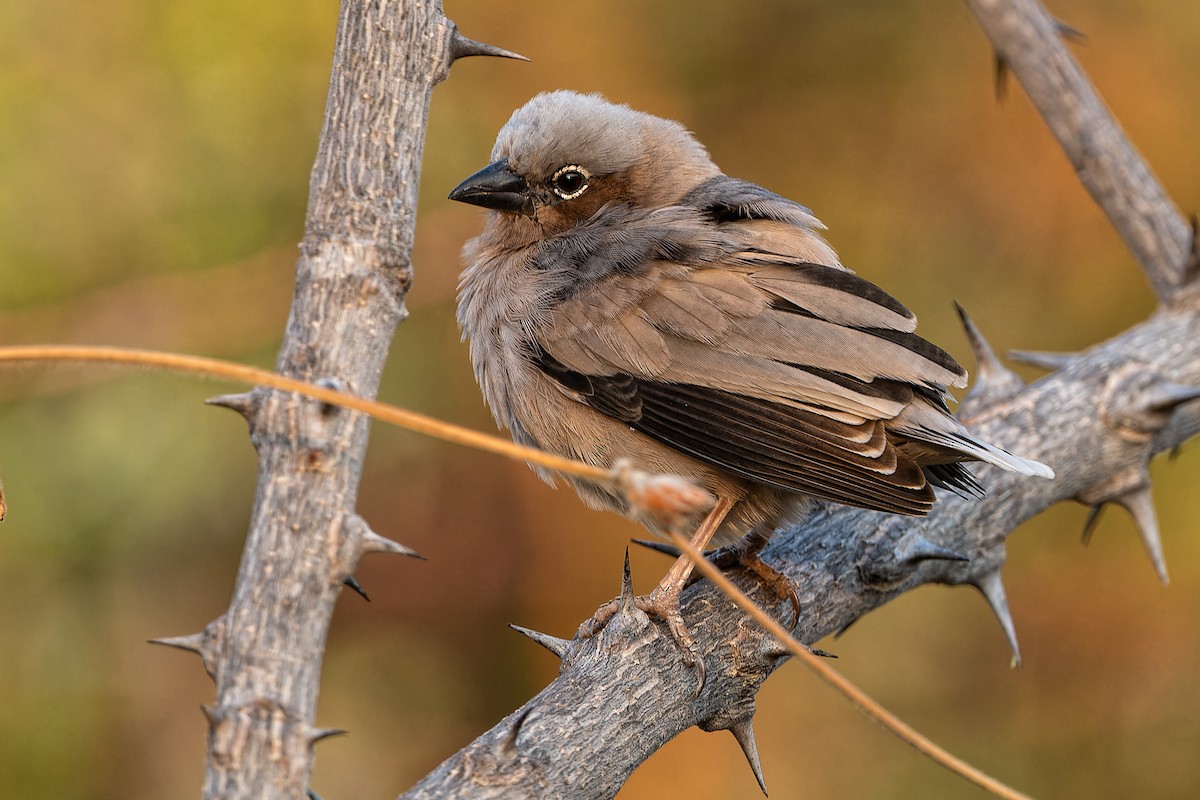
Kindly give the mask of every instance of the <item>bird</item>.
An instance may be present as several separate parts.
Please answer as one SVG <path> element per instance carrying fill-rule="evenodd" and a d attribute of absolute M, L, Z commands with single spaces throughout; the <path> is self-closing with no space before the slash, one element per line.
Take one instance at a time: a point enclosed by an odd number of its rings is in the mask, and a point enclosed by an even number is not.
<path fill-rule="evenodd" d="M 947 352 L 915 334 L 915 315 L 891 295 L 845 267 L 823 236 L 824 226 L 808 208 L 761 186 L 724 174 L 684 125 L 592 95 L 563 90 L 538 94 L 514 112 L 498 133 L 488 165 L 455 186 L 448 198 L 488 209 L 482 232 L 464 245 L 457 317 L 483 396 L 495 419 L 518 442 L 608 470 L 623 458 L 649 472 L 679 475 L 712 494 L 716 502 L 686 521 L 696 550 L 723 545 L 762 575 L 779 575 L 756 555 L 777 528 L 803 522 L 821 501 L 904 515 L 925 516 L 935 504 L 934 486 L 981 497 L 984 489 L 962 462 L 981 461 L 1024 475 L 1053 478 L 1051 468 L 974 437 L 949 411 L 949 387 L 965 387 L 967 373 Z M 682 645 L 690 641 L 679 613 L 680 595 L 694 565 L 683 555 L 640 606 L 664 618 Z M 661 536 L 667 523 L 636 505 L 612 483 L 565 476 L 588 506 L 626 514 Z M 613 611 L 611 605 L 580 632 L 593 634 Z M 552 485 L 555 475 L 534 467 Z"/>

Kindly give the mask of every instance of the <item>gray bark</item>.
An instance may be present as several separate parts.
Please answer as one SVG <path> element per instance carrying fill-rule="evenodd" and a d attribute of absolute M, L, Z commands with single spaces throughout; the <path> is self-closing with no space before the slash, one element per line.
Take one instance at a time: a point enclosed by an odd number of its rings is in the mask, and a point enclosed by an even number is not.
<path fill-rule="evenodd" d="M 313 743 L 329 733 L 313 727 L 325 639 L 337 594 L 364 551 L 392 549 L 353 512 L 368 435 L 367 418 L 286 393 L 258 390 L 215 401 L 244 413 L 259 460 L 259 480 L 247 542 L 230 608 L 201 635 L 169 642 L 199 650 L 217 685 L 217 699 L 206 711 L 209 725 L 206 798 L 261 800 L 303 797 L 309 785 Z M 368 0 L 342 3 L 324 125 L 311 180 L 308 213 L 291 312 L 276 369 L 286 375 L 312 381 L 328 381 L 347 391 L 369 397 L 375 394 L 393 332 L 405 313 L 422 146 L 432 87 L 449 68 L 454 28 L 443 16 L 439 0 Z"/>

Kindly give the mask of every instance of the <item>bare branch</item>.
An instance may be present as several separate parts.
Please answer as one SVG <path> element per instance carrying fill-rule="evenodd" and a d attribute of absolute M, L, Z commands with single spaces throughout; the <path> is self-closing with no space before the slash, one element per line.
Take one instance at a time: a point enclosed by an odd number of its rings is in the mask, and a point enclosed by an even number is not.
<path fill-rule="evenodd" d="M 1061 24 L 1051 17 L 1037 0 L 966 0 L 1001 60 L 1015 75 L 1070 160 L 1084 186 L 1107 215 L 1141 265 L 1159 298 L 1168 303 L 1185 284 L 1185 267 L 1192 242 L 1189 226 L 1139 153 L 1134 148 L 1063 42 Z"/>
<path fill-rule="evenodd" d="M 205 798 L 258 800 L 303 797 L 308 788 L 313 744 L 330 733 L 313 725 L 323 650 L 335 599 L 365 549 L 388 549 L 353 512 L 368 433 L 366 417 L 275 390 L 217 402 L 245 414 L 260 461 L 259 482 L 246 548 L 222 636 L 206 642 L 217 688 L 217 703 L 206 711 L 210 729 Z M 328 382 L 369 398 L 375 394 L 394 329 L 405 314 L 403 299 L 411 280 L 410 262 L 422 147 L 432 87 L 449 69 L 452 26 L 443 17 L 439 0 L 342 2 L 324 125 L 310 186 L 308 213 L 292 309 L 276 369 L 285 376 Z"/>

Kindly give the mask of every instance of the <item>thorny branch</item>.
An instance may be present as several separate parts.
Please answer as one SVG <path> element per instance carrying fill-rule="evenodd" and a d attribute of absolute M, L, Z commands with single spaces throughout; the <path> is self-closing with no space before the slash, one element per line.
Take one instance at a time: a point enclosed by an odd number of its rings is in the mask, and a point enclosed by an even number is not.
<path fill-rule="evenodd" d="M 802 641 L 813 642 L 923 583 L 973 585 L 988 599 L 1019 659 L 1016 637 L 1000 576 L 1008 533 L 1055 502 L 1072 499 L 1096 508 L 1112 502 L 1131 511 L 1157 573 L 1167 580 L 1147 470 L 1149 459 L 1200 432 L 1200 305 L 1187 254 L 1196 248 L 1193 234 L 1058 38 L 1059 28 L 1035 0 L 967 0 L 997 52 L 1021 82 L 1067 152 L 1080 177 L 1134 252 L 1164 305 L 1150 319 L 1079 355 L 1026 354 L 1053 372 L 1030 386 L 1005 367 L 965 314 L 963 319 L 977 360 L 975 385 L 959 414 L 986 439 L 1050 464 L 1059 476 L 1053 483 L 1025 479 L 980 467 L 990 497 L 979 503 L 946 496 L 927 519 L 915 520 L 828 506 L 803 528 L 777 534 L 764 556 L 798 582 L 803 609 L 794 634 Z M 593 640 L 573 641 L 521 630 L 563 660 L 559 677 L 538 695 L 425 777 L 404 798 L 490 798 L 612 797 L 641 762 L 679 732 L 695 724 L 705 730 L 730 729 L 759 775 L 752 724 L 757 689 L 786 658 L 780 647 L 709 584 L 700 582 L 687 591 L 683 613 L 705 662 L 708 679 L 697 696 L 694 675 L 659 628 L 628 602 L 605 630 Z M 761 602 L 771 602 L 743 575 L 735 581 Z M 786 617 L 786 607 L 766 605 L 778 617 Z"/>

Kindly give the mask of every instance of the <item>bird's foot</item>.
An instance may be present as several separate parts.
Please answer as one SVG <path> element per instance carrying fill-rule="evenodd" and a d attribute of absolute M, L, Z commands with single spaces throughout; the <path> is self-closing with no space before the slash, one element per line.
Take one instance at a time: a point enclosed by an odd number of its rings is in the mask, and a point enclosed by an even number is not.
<path fill-rule="evenodd" d="M 602 605 L 591 618 L 579 626 L 575 637 L 583 639 L 591 638 L 599 634 L 620 611 L 625 602 L 630 601 L 638 609 L 647 615 L 664 621 L 686 664 L 695 669 L 698 675 L 696 695 L 704 685 L 706 674 L 704 663 L 682 616 L 680 598 L 682 587 L 671 585 L 660 585 L 648 595 L 621 597 Z"/>
<path fill-rule="evenodd" d="M 740 567 L 754 574 L 762 585 L 766 586 L 778 600 L 785 600 L 790 604 L 792 611 L 791 621 L 785 626 L 792 631 L 798 622 L 800 613 L 800 602 L 795 582 L 786 575 L 763 560 L 759 555 L 767 540 L 752 531 L 736 544 L 720 548 L 709 555 L 709 561 L 723 571 L 736 567 Z M 693 576 L 692 580 L 698 580 L 701 576 Z"/>
<path fill-rule="evenodd" d="M 786 625 L 786 629 L 790 631 L 794 629 L 799 620 L 800 612 L 800 601 L 795 582 L 786 575 L 766 562 L 756 553 L 750 553 L 743 556 L 738 563 L 744 568 L 757 576 L 761 583 L 767 586 L 779 600 L 785 600 L 791 605 L 792 615 L 790 620 Z"/>

